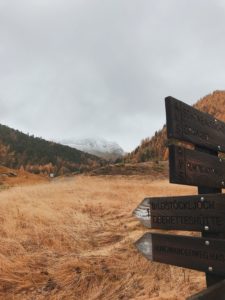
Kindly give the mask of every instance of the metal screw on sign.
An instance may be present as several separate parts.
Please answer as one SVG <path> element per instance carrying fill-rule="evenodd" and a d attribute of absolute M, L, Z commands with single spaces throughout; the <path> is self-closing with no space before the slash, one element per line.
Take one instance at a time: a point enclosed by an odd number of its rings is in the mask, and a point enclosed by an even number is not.
<path fill-rule="evenodd" d="M 209 266 L 211 267 L 208 267 L 208 269 L 211 273 L 213 271 L 213 267 Z"/>
<path fill-rule="evenodd" d="M 210 245 L 210 242 L 209 241 L 205 241 L 205 245 L 208 246 Z"/>
<path fill-rule="evenodd" d="M 200 201 L 201 200 L 203 202 L 205 200 L 204 197 L 201 197 Z"/>
<path fill-rule="evenodd" d="M 204 227 L 205 231 L 208 231 L 210 229 L 208 228 L 210 227 L 206 226 Z"/>

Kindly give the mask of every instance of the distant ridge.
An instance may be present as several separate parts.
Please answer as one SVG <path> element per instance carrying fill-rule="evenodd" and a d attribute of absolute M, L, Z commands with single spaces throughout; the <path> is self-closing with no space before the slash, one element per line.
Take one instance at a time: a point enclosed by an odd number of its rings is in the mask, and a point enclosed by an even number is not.
<path fill-rule="evenodd" d="M 105 159 L 114 161 L 115 160 L 124 156 L 125 152 L 124 151 L 117 143 L 98 138 L 85 138 L 83 139 L 67 139 L 60 141 L 59 142 L 64 145 L 67 145 L 85 152 Z"/>
<path fill-rule="evenodd" d="M 131 162 L 135 163 L 139 162 L 143 162 L 151 160 L 166 160 L 168 157 L 168 152 L 166 146 L 166 125 L 160 130 L 155 132 L 154 136 L 150 138 L 150 137 L 143 139 L 141 143 L 135 150 L 128 154 L 124 157 L 125 162 Z M 198 109 L 207 113 L 212 114 L 216 118 L 220 120 L 225 122 L 225 91 L 220 91 L 218 90 L 202 98 L 193 106 Z M 183 99 L 178 99 L 181 100 Z"/>
<path fill-rule="evenodd" d="M 94 168 L 99 167 L 104 163 L 101 159 L 93 155 L 88 154 L 76 149 L 53 142 L 47 141 L 41 138 L 26 134 L 4 125 L 0 125 L 0 164 L 10 168 L 18 169 L 21 168 L 33 173 L 40 174 L 48 174 L 52 173 L 55 175 L 61 175 L 74 172 L 82 172 L 86 170 L 90 170 Z"/>

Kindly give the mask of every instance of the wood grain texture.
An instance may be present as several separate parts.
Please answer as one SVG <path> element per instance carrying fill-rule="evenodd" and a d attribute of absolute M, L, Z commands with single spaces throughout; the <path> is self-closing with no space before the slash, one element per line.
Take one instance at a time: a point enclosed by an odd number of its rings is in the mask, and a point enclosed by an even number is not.
<path fill-rule="evenodd" d="M 204 290 L 197 294 L 187 298 L 187 300 L 225 300 L 225 280 L 222 281 Z"/>
<path fill-rule="evenodd" d="M 168 235 L 152 233 L 147 233 L 139 239 L 135 244 L 138 250 L 148 259 L 153 261 L 177 266 L 220 275 L 225 275 L 225 240 L 214 239 L 210 238 L 201 238 L 185 236 L 172 235 Z"/>
<path fill-rule="evenodd" d="M 223 275 L 215 275 L 208 273 L 206 273 L 206 279 L 207 287 L 208 287 L 212 286 L 221 281 L 225 279 L 225 276 Z M 202 186 L 198 186 L 198 192 L 200 195 L 203 194 L 213 194 L 222 193 L 222 189 L 220 188 L 210 188 Z M 206 238 L 212 238 L 223 239 L 223 241 L 225 237 L 225 233 L 223 232 L 216 233 L 212 232 L 202 231 L 202 236 Z M 206 153 L 207 153 L 216 157 L 218 157 L 218 151 L 210 150 L 202 147 L 196 146 L 194 150 Z"/>
<path fill-rule="evenodd" d="M 169 146 L 169 152 L 170 182 L 175 183 L 189 185 L 205 187 L 218 188 L 225 188 L 225 161 L 217 157 L 203 152 L 186 149 L 182 147 L 174 146 Z"/>
<path fill-rule="evenodd" d="M 165 100 L 166 107 L 167 127 L 167 135 L 169 139 L 173 138 L 193 143 L 193 144 L 218 151 L 225 152 L 225 123 L 216 119 L 211 115 L 202 112 L 172 97 L 166 97 Z"/>
<path fill-rule="evenodd" d="M 134 211 L 133 214 L 145 227 L 155 229 L 195 231 L 218 232 L 225 232 L 225 194 L 207 194 L 205 195 L 188 196 L 168 197 L 163 197 L 145 198 Z"/>

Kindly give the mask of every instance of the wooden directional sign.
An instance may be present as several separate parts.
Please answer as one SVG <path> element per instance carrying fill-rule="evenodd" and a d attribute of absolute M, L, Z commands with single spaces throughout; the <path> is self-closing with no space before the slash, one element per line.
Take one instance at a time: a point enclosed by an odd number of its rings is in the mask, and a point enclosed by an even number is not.
<path fill-rule="evenodd" d="M 170 178 L 170 183 L 175 183 L 182 184 L 205 187 L 224 188 L 225 186 L 225 161 L 215 156 L 205 153 L 199 151 L 195 151 L 176 146 L 169 146 L 169 156 Z"/>
<path fill-rule="evenodd" d="M 134 210 L 133 215 L 135 215 L 145 227 L 156 229 L 177 230 L 183 230 L 215 232 L 225 232 L 225 194 L 209 194 L 205 195 L 188 196 L 170 197 L 165 197 L 145 198 L 139 206 Z"/>
<path fill-rule="evenodd" d="M 147 233 L 138 240 L 135 244 L 139 251 L 148 259 L 152 261 L 164 263 L 186 268 L 188 268 L 208 273 L 221 275 L 225 275 L 225 240 L 201 238 L 192 237 L 186 236 L 168 235 L 152 233 Z"/>
<path fill-rule="evenodd" d="M 169 162 L 170 182 L 173 183 L 197 186 L 199 195 L 195 196 L 164 197 L 152 198 L 146 198 L 142 202 L 135 210 L 133 214 L 139 219 L 145 227 L 157 229 L 202 231 L 202 238 L 173 235 L 167 235 L 152 233 L 147 233 L 135 243 L 136 247 L 150 260 L 154 261 L 202 271 L 206 273 L 207 286 L 212 285 L 219 281 L 225 279 L 225 194 L 221 194 L 222 188 L 225 188 L 225 160 L 218 157 L 218 152 L 225 152 L 225 124 L 215 118 L 171 97 L 166 97 L 166 104 L 167 128 L 167 135 L 169 139 L 175 139 L 192 143 L 196 150 L 192 150 L 177 146 L 169 146 Z M 217 295 L 221 296 L 221 292 L 214 294 L 209 295 Z M 205 297 L 201 299 L 213 299 Z M 225 291 L 222 287 L 221 291 Z"/>
<path fill-rule="evenodd" d="M 187 298 L 187 300 L 225 300 L 225 280 L 222 280 L 222 281 L 208 288 L 193 296 Z"/>
<path fill-rule="evenodd" d="M 225 152 L 225 123 L 220 121 L 216 119 L 212 116 L 206 113 L 204 113 L 172 97 L 168 97 L 165 99 L 166 103 L 167 129 L 168 138 L 173 138 L 181 140 L 190 142 L 196 145 L 215 150 Z"/>

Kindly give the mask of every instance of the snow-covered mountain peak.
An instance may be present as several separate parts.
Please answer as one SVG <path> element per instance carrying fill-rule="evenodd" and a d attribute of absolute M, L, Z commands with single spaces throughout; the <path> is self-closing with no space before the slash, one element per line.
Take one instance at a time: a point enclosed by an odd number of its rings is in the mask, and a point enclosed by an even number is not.
<path fill-rule="evenodd" d="M 124 150 L 115 142 L 108 141 L 104 139 L 100 138 L 90 138 L 76 139 L 71 138 L 69 139 L 65 139 L 60 141 L 60 143 L 85 152 L 107 159 L 115 159 L 121 157 L 125 154 Z"/>

